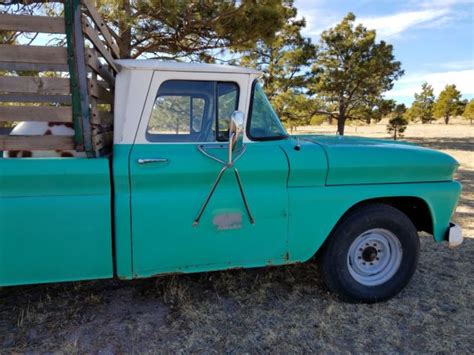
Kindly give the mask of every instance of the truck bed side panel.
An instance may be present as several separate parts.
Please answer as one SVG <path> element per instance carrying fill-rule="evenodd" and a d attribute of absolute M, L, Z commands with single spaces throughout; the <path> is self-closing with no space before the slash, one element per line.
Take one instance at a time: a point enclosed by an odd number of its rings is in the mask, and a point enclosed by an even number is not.
<path fill-rule="evenodd" d="M 113 277 L 112 253 L 111 203 L 109 163 L 107 159 L 0 159 L 0 286 L 49 282 L 80 280 Z"/>

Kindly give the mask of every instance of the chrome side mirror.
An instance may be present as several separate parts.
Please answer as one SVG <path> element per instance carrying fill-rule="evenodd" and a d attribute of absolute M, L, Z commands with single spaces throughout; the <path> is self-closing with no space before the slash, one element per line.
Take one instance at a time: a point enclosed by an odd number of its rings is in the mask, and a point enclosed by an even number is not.
<path fill-rule="evenodd" d="M 228 165 L 231 166 L 233 162 L 233 157 L 234 153 L 241 151 L 243 147 L 244 113 L 240 111 L 234 111 L 231 116 L 230 120 L 229 133 L 229 137 L 228 160 Z"/>
<path fill-rule="evenodd" d="M 226 170 L 230 169 L 234 170 L 234 174 L 241 194 L 242 199 L 248 215 L 250 223 L 254 225 L 255 221 L 249 206 L 244 190 L 241 178 L 237 168 L 232 164 L 244 154 L 246 148 L 243 143 L 244 121 L 244 114 L 239 111 L 234 111 L 231 115 L 229 127 L 229 135 L 228 158 L 227 162 L 209 154 L 204 148 L 204 145 L 198 145 L 197 147 L 200 152 L 207 157 L 222 164 L 222 167 L 204 202 L 195 218 L 193 222 L 193 227 L 196 227 L 199 223 L 201 218 L 219 183 Z"/>

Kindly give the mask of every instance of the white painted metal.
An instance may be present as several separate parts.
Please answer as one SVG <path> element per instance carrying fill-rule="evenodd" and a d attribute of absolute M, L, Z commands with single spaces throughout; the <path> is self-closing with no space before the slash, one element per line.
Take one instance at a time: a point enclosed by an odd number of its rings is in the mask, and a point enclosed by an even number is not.
<path fill-rule="evenodd" d="M 141 60 L 125 59 L 123 60 L 116 60 L 115 62 L 121 70 L 125 69 L 132 70 L 145 70 L 160 71 L 183 72 L 187 72 L 194 73 L 198 72 L 215 73 L 227 73 L 250 74 L 261 76 L 261 72 L 250 68 L 236 66 L 212 64 L 196 63 L 170 62 L 158 60 Z"/>
<path fill-rule="evenodd" d="M 354 279 L 359 283 L 366 286 L 378 286 L 388 281 L 395 275 L 399 268 L 402 260 L 403 252 L 401 245 L 396 235 L 386 229 L 376 228 L 367 231 L 358 236 L 353 242 L 350 247 L 347 256 L 347 264 L 349 272 Z"/>
<path fill-rule="evenodd" d="M 115 83 L 114 116 L 114 144 L 132 144 L 134 140 L 138 125 L 143 109 L 144 104 L 147 97 L 148 91 L 153 74 L 153 71 L 131 70 L 123 70 L 117 74 Z"/>
<path fill-rule="evenodd" d="M 237 83 L 240 88 L 238 110 L 245 113 L 245 126 L 248 116 L 252 82 L 262 75 L 256 70 L 234 66 L 207 64 L 165 62 L 157 60 L 117 60 L 116 64 L 121 69 L 116 78 L 114 118 L 114 144 L 161 144 L 157 142 L 150 142 L 146 140 L 146 130 L 148 122 L 159 86 L 164 82 L 168 80 L 224 81 Z M 251 142 L 244 133 L 244 142 Z M 178 144 L 197 144 L 195 143 L 174 143 Z"/>

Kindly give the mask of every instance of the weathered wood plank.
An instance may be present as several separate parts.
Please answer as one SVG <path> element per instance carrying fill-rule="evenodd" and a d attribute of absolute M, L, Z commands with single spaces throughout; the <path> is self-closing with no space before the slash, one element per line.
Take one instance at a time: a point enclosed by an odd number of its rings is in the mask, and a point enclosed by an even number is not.
<path fill-rule="evenodd" d="M 112 52 L 116 58 L 120 58 L 119 50 L 108 27 L 92 3 L 88 0 L 82 0 L 82 2 L 86 8 L 88 13 L 100 32 L 104 38 L 108 46 L 112 51 Z"/>
<path fill-rule="evenodd" d="M 112 93 L 104 88 L 95 81 L 91 80 L 90 79 L 88 83 L 88 87 L 89 95 L 90 95 L 98 99 L 99 102 L 104 103 L 113 104 L 114 102 L 114 98 Z"/>
<path fill-rule="evenodd" d="M 23 15 L 5 14 L 0 14 L 0 30 L 32 32 L 51 33 L 57 33 L 61 34 L 65 33 L 65 25 L 64 18 L 60 17 L 40 16 Z"/>
<path fill-rule="evenodd" d="M 48 95 L 51 94 L 59 94 L 66 95 L 70 94 L 70 90 L 69 79 L 65 78 L 39 77 L 15 76 L 0 76 L 0 92 L 17 93 L 31 93 Z"/>
<path fill-rule="evenodd" d="M 105 132 L 97 134 L 92 137 L 93 142 L 94 150 L 98 151 L 102 149 L 111 145 L 112 145 L 113 139 L 113 132 L 109 131 L 110 132 Z"/>
<path fill-rule="evenodd" d="M 0 102 L 6 102 L 37 103 L 50 103 L 67 104 L 71 104 L 71 96 L 63 95 L 47 95 L 23 93 L 14 93 L 10 94 L 0 94 Z"/>
<path fill-rule="evenodd" d="M 109 50 L 105 46 L 98 36 L 97 32 L 93 29 L 87 19 L 83 17 L 83 31 L 86 36 L 93 44 L 98 51 L 104 58 L 110 67 L 112 67 L 118 73 L 118 69 L 114 63 L 114 59 Z"/>
<path fill-rule="evenodd" d="M 109 85 L 114 86 L 115 84 L 115 79 L 113 73 L 107 65 L 102 64 L 98 58 L 97 53 L 92 49 L 87 49 L 86 52 L 86 60 L 87 64 L 94 72 L 100 76 L 106 81 L 107 81 Z"/>
<path fill-rule="evenodd" d="M 12 45 L 0 44 L 0 62 L 28 63 L 49 64 L 67 64 L 67 53 L 66 48 L 62 47 L 31 46 Z"/>
<path fill-rule="evenodd" d="M 11 135 L 7 136 L 0 136 L 0 150 L 4 151 L 9 150 L 74 150 L 74 140 L 72 136 L 55 136 L 51 135 L 41 136 L 16 136 Z"/>
<path fill-rule="evenodd" d="M 66 107 L 64 106 L 60 107 L 38 106 L 0 106 L 0 122 L 11 121 L 30 121 L 53 122 L 64 122 L 68 123 L 72 122 L 72 112 L 71 107 Z"/>
<path fill-rule="evenodd" d="M 91 112 L 91 122 L 92 124 L 103 125 L 113 125 L 113 115 L 111 112 L 96 110 L 98 109 L 92 109 Z"/>
<path fill-rule="evenodd" d="M 0 69 L 8 71 L 35 71 L 42 72 L 40 71 L 64 72 L 68 72 L 69 68 L 67 64 L 62 64 L 40 63 L 28 63 L 8 62 L 4 62 L 0 61 Z"/>

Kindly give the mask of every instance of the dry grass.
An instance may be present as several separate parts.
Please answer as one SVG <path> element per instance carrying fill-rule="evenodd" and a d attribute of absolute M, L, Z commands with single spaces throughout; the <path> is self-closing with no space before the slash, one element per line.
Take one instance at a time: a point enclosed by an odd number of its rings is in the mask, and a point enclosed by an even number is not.
<path fill-rule="evenodd" d="M 1 352 L 17 352 L 32 351 L 43 352 L 60 351 L 65 353 L 88 352 L 125 353 L 134 352 L 229 352 L 233 353 L 250 352 L 443 352 L 471 353 L 474 348 L 473 265 L 474 239 L 468 239 L 460 249 L 451 250 L 427 237 L 422 237 L 421 260 L 413 280 L 399 296 L 386 303 L 374 305 L 354 305 L 341 303 L 325 290 L 314 262 L 295 266 L 176 276 L 134 281 L 103 281 L 4 288 L 0 292 L 0 348 Z M 463 182 L 464 190 L 456 219 L 464 226 L 467 236 L 473 237 L 474 195 L 473 127 L 458 124 L 446 127 L 440 125 L 408 127 L 406 139 L 449 152 L 461 162 L 459 177 Z M 358 127 L 357 134 L 385 137 L 385 126 Z M 334 131 L 331 126 L 312 127 L 311 131 Z M 348 127 L 348 134 L 354 134 L 354 127 Z"/>

